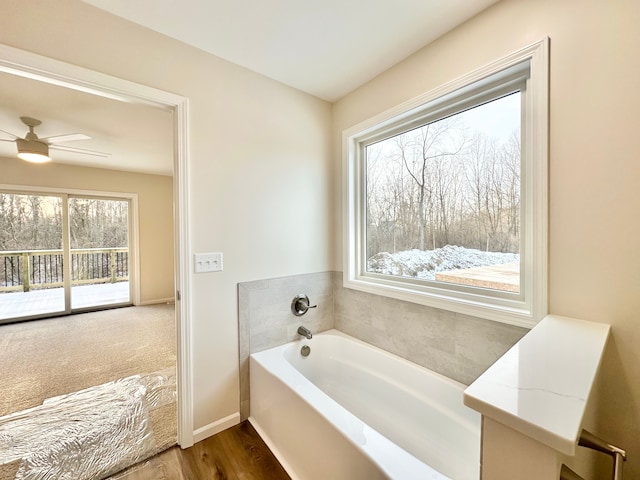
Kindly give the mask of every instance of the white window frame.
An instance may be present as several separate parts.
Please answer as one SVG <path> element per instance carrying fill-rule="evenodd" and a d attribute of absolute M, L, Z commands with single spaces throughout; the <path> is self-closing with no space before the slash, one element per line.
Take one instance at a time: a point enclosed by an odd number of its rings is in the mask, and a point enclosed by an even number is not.
<path fill-rule="evenodd" d="M 549 40 L 546 38 L 540 41 L 365 121 L 343 132 L 343 243 L 344 287 L 424 305 L 525 327 L 531 327 L 547 314 L 548 262 L 548 62 Z M 366 215 L 364 147 L 378 139 L 394 135 L 401 130 L 441 118 L 463 108 L 482 103 L 482 99 L 509 88 L 509 85 L 522 85 L 521 224 L 521 269 L 520 294 L 513 294 L 472 287 L 462 287 L 442 282 L 431 282 L 366 272 L 365 220 Z"/>

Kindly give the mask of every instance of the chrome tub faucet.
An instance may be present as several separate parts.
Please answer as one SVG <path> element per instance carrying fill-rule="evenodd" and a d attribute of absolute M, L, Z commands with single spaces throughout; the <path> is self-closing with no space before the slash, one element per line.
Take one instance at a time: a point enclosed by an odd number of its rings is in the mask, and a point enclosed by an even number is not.
<path fill-rule="evenodd" d="M 307 328 L 303 326 L 300 326 L 297 331 L 298 334 L 308 339 L 312 339 L 312 335 L 311 331 Z"/>

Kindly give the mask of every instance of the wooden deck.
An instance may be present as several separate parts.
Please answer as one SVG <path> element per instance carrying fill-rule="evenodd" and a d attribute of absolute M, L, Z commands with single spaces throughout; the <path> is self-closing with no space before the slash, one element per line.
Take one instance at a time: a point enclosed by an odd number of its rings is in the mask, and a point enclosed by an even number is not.
<path fill-rule="evenodd" d="M 436 273 L 435 278 L 438 281 L 471 286 L 518 293 L 520 289 L 520 280 L 519 263 L 509 263 L 505 264 L 449 271 Z"/>
<path fill-rule="evenodd" d="M 34 290 L 27 292 L 18 292 L 0 293 L 0 321 L 12 318 L 18 318 L 36 316 L 48 314 L 63 313 L 65 308 L 64 303 L 64 288 L 53 288 L 52 289 Z M 129 282 L 120 282 L 90 285 L 72 286 L 71 297 L 72 309 L 79 309 L 96 306 L 126 303 L 130 302 L 129 287 Z"/>

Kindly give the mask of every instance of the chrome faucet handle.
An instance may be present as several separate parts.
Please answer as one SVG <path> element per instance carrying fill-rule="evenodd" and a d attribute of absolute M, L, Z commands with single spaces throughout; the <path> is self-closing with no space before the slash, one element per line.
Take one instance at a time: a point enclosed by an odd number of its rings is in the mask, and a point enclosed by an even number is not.
<path fill-rule="evenodd" d="M 291 305 L 291 309 L 292 313 L 296 316 L 301 316 L 307 313 L 308 309 L 313 308 L 317 308 L 317 305 L 310 305 L 310 302 L 308 296 L 304 294 L 300 294 L 293 298 Z"/>

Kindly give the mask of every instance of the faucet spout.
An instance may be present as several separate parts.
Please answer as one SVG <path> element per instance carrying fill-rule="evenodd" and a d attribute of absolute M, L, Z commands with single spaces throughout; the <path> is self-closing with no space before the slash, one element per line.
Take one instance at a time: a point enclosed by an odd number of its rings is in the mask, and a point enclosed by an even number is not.
<path fill-rule="evenodd" d="M 305 337 L 305 338 L 310 339 L 312 338 L 312 334 L 310 330 L 307 328 L 303 326 L 300 326 L 297 331 L 298 334 Z"/>

